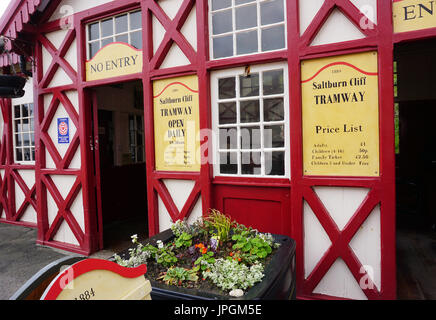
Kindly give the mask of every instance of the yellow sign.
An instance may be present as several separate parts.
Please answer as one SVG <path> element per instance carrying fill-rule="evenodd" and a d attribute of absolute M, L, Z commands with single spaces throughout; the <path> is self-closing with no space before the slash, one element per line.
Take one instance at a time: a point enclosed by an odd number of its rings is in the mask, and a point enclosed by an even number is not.
<path fill-rule="evenodd" d="M 199 159 L 200 148 L 199 135 L 200 135 L 199 114 L 198 77 L 193 75 L 168 79 L 153 81 L 154 109 L 155 143 L 155 148 L 156 170 L 161 171 L 200 171 L 201 162 Z"/>
<path fill-rule="evenodd" d="M 135 48 L 125 43 L 117 42 L 108 45 L 99 50 L 95 56 L 90 60 L 86 62 L 86 80 L 89 81 L 98 80 L 142 72 L 143 62 L 143 58 L 142 51 Z"/>
<path fill-rule="evenodd" d="M 419 30 L 436 27 L 436 5 L 435 1 L 423 0 L 394 0 L 393 5 L 393 17 L 394 31 L 395 33 Z"/>
<path fill-rule="evenodd" d="M 379 176 L 379 117 L 378 84 L 378 64 L 376 51 L 310 60 L 302 62 L 302 104 L 303 138 L 303 169 L 305 175 L 336 176 Z"/>

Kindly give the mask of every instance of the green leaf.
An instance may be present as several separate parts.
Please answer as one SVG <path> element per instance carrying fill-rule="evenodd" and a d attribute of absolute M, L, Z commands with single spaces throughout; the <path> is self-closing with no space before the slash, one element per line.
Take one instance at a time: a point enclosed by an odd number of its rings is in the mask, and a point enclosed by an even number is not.
<path fill-rule="evenodd" d="M 243 247 L 243 251 L 246 252 L 250 251 L 252 247 L 251 243 L 247 242 L 249 243 L 246 243 Z"/>

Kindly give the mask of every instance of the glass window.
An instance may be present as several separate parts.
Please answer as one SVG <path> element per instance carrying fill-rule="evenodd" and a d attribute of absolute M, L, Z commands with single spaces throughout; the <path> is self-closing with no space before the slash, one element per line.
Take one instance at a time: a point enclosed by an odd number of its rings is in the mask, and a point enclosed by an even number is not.
<path fill-rule="evenodd" d="M 121 42 L 129 44 L 138 49 L 142 49 L 142 26 L 141 11 L 135 11 L 115 16 L 107 19 L 92 23 L 87 25 L 88 31 L 87 33 L 88 37 L 88 59 L 93 58 L 98 51 L 103 47 L 114 42 Z"/>
<path fill-rule="evenodd" d="M 286 105 L 288 100 L 287 69 L 284 63 L 252 67 L 251 73 L 247 74 L 241 69 L 217 71 L 211 75 L 213 118 L 212 127 L 217 136 L 214 152 L 215 156 L 214 175 L 231 175 L 261 177 L 284 177 L 289 176 L 289 169 L 285 162 L 289 157 L 289 125 L 287 119 Z"/>
<path fill-rule="evenodd" d="M 283 49 L 286 49 L 286 15 L 285 0 L 210 0 L 210 40 L 211 56 L 215 59 Z"/>
<path fill-rule="evenodd" d="M 131 163 L 140 163 L 145 161 L 145 156 L 144 151 L 145 149 L 143 123 L 144 119 L 143 116 L 131 114 L 129 117 L 129 135 L 130 151 Z"/>
<path fill-rule="evenodd" d="M 29 162 L 33 163 L 35 160 L 35 149 L 34 126 L 34 119 L 33 104 L 32 103 L 19 105 L 14 106 L 13 120 L 14 152 L 14 158 L 16 162 Z"/>

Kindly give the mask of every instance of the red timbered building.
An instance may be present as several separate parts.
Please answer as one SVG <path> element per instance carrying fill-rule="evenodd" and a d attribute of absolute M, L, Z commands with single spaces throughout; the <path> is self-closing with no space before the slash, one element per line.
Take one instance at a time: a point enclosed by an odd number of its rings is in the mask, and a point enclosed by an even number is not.
<path fill-rule="evenodd" d="M 398 109 L 411 110 L 421 102 L 423 110 L 433 98 L 431 75 L 435 65 L 431 60 L 432 40 L 436 35 L 436 23 L 425 20 L 436 10 L 431 1 L 405 0 L 13 0 L 0 23 L 1 33 L 6 41 L 6 51 L 0 58 L 3 73 L 15 73 L 24 55 L 31 74 L 23 98 L 1 99 L 0 182 L 0 222 L 38 228 L 38 244 L 87 255 L 103 249 L 108 239 L 103 227 L 116 220 L 134 218 L 150 237 L 167 228 L 178 219 L 194 220 L 212 208 L 223 211 L 234 219 L 265 232 L 288 235 L 297 241 L 297 297 L 303 299 L 395 299 L 397 295 L 396 232 L 396 189 L 410 195 L 411 180 L 397 189 L 399 153 L 396 147 Z M 191 149 L 182 149 L 182 162 L 170 158 L 170 145 L 191 129 L 184 122 L 191 123 L 194 128 Z M 400 137 L 409 153 L 420 154 L 414 138 Z M 175 117 L 174 103 L 180 103 L 180 118 Z M 159 136 L 160 129 L 173 138 Z M 434 176 L 434 164 L 427 176 Z"/>

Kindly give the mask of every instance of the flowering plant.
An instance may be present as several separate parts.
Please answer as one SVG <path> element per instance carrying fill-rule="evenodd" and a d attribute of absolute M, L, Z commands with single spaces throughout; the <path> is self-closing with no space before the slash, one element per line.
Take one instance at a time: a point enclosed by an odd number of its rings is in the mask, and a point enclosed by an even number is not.
<path fill-rule="evenodd" d="M 192 225 L 180 220 L 173 224 L 171 228 L 174 237 L 165 243 L 159 240 L 154 244 L 142 245 L 137 241 L 137 237 L 132 236 L 132 241 L 137 247 L 129 250 L 130 257 L 126 261 L 115 255 L 115 261 L 122 265 L 130 267 L 136 266 L 142 263 L 146 263 L 148 268 L 147 275 L 170 285 L 199 288 L 204 284 L 208 283 L 207 287 L 215 287 L 223 292 L 246 290 L 262 280 L 264 276 L 264 269 L 268 258 L 280 244 L 275 243 L 272 235 L 261 233 L 256 230 L 233 221 L 227 216 L 216 210 L 212 210 L 206 218 L 200 218 Z"/>

